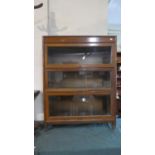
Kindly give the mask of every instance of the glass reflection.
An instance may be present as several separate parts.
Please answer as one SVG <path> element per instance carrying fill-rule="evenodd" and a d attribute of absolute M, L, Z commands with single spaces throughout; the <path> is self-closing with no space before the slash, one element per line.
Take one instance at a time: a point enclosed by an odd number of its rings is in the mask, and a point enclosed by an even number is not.
<path fill-rule="evenodd" d="M 48 47 L 48 64 L 110 64 L 111 62 L 111 47 Z M 83 61 L 84 60 L 86 61 Z"/>
<path fill-rule="evenodd" d="M 48 88 L 110 88 L 111 86 L 111 71 L 75 71 L 63 72 L 59 71 L 61 72 L 48 72 Z"/>
<path fill-rule="evenodd" d="M 52 116 L 78 116 L 95 115 L 107 115 L 111 114 L 110 109 L 110 95 L 100 96 L 93 95 L 87 96 L 80 96 L 74 95 L 76 96 L 49 96 L 49 115 Z"/>

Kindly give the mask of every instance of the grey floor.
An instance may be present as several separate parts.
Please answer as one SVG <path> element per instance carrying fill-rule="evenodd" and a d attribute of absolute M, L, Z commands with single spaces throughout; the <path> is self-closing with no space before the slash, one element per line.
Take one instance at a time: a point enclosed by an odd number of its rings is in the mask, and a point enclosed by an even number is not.
<path fill-rule="evenodd" d="M 85 125 L 63 126 L 55 126 L 47 131 L 45 128 L 37 130 L 38 134 L 35 138 L 34 145 L 35 143 L 35 155 L 120 155 L 121 153 L 121 119 L 117 119 L 116 123 L 116 127 L 117 128 L 113 129 L 107 124 L 95 124 Z"/>

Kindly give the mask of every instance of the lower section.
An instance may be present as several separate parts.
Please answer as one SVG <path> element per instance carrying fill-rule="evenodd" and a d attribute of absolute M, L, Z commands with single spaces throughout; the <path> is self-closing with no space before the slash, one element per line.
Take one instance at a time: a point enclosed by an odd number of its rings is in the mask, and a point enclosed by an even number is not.
<path fill-rule="evenodd" d="M 79 116 L 98 115 L 110 115 L 111 113 L 110 108 L 111 98 L 110 100 L 110 95 L 98 96 L 94 95 L 84 96 L 72 95 L 74 96 L 50 96 L 48 97 L 49 109 L 49 116 Z"/>
<path fill-rule="evenodd" d="M 61 95 L 63 94 L 57 94 L 53 95 L 52 93 L 48 93 L 45 99 L 45 122 L 51 124 L 59 124 L 57 125 L 66 124 L 82 124 L 97 123 L 101 123 L 108 122 L 113 124 L 114 127 L 115 123 L 115 103 L 113 100 L 114 96 L 111 94 L 96 94 L 91 94 L 81 93 L 76 95 L 74 94 L 68 94 L 68 93 Z"/>

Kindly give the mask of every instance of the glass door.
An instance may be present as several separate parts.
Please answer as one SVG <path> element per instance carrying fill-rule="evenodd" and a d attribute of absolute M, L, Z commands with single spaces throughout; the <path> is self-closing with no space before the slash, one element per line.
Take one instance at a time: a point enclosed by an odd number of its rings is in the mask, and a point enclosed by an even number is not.
<path fill-rule="evenodd" d="M 49 95 L 48 98 L 49 116 L 80 116 L 99 115 L 111 115 L 111 96 L 109 95 L 64 95 L 57 96 L 51 95 Z"/>
<path fill-rule="evenodd" d="M 47 65 L 58 64 L 111 64 L 112 62 L 112 55 L 111 48 L 110 46 L 100 47 L 95 46 L 91 47 L 74 47 L 70 47 L 66 46 L 68 47 L 47 47 Z"/>
<path fill-rule="evenodd" d="M 47 71 L 46 75 L 48 80 L 47 79 L 47 84 L 46 84 L 48 89 L 52 89 L 66 88 L 75 88 L 73 89 L 80 88 L 100 88 L 111 88 L 112 84 L 111 85 L 112 71 L 88 71 L 80 70 L 78 71 Z"/>

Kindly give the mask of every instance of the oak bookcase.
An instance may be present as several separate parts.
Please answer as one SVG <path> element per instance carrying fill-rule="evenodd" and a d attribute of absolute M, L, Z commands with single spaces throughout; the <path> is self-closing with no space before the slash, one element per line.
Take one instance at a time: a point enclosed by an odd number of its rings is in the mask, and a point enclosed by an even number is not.
<path fill-rule="evenodd" d="M 116 36 L 43 36 L 43 44 L 44 64 L 43 68 L 44 80 L 44 109 L 45 123 L 54 124 L 70 124 L 93 123 L 100 123 L 107 122 L 111 123 L 113 127 L 115 126 L 116 104 L 116 40 Z"/>

